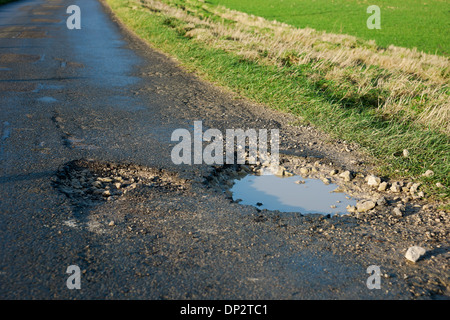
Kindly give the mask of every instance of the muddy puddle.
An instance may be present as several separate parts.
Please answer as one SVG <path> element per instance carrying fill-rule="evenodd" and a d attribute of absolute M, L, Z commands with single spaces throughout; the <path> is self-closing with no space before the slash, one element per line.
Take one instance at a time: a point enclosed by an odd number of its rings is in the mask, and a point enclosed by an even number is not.
<path fill-rule="evenodd" d="M 348 205 L 354 206 L 358 200 L 342 192 L 334 192 L 338 189 L 338 185 L 330 183 L 324 183 L 322 180 L 297 176 L 283 177 L 275 175 L 268 170 L 259 174 L 249 174 L 234 180 L 233 186 L 230 190 L 233 200 L 245 205 L 252 205 L 260 209 L 275 210 L 282 212 L 298 212 L 304 214 L 312 214 L 316 213 L 325 215 L 346 214 Z"/>

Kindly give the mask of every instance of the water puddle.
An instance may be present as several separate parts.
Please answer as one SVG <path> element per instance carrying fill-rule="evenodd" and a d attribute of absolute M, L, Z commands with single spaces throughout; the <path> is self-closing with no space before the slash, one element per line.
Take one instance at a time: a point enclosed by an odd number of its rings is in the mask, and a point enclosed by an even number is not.
<path fill-rule="evenodd" d="M 264 172 L 259 175 L 254 175 L 250 174 L 234 181 L 234 185 L 230 190 L 233 195 L 233 200 L 238 201 L 242 204 L 255 206 L 260 209 L 277 210 L 283 212 L 298 212 L 304 214 L 308 214 L 317 213 L 326 215 L 343 214 L 347 213 L 346 207 L 349 205 L 354 206 L 357 200 L 344 193 L 338 192 L 332 192 L 339 187 L 335 184 L 326 184 L 322 181 L 318 179 L 304 178 L 300 176 L 282 177 L 274 175 L 270 172 Z"/>

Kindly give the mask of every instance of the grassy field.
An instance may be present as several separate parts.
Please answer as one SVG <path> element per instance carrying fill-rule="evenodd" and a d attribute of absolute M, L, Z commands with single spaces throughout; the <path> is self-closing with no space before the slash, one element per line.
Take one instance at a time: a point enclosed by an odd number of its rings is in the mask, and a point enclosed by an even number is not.
<path fill-rule="evenodd" d="M 435 54 L 450 55 L 450 1 L 440 0 L 336 0 L 281 0 L 277 1 L 269 0 L 208 0 L 208 2 L 225 6 L 232 9 L 263 17 L 269 20 L 275 20 L 287 23 L 300 28 L 308 27 L 333 33 L 354 35 L 367 40 L 375 40 L 378 45 L 387 47 L 392 44 L 409 48 L 416 48 L 421 51 Z M 370 15 L 365 11 L 369 5 L 378 5 L 381 10 L 381 30 L 369 29 L 366 26 L 366 21 Z"/>
<path fill-rule="evenodd" d="M 187 1 L 175 0 L 106 0 L 122 21 L 154 47 L 176 58 L 185 67 L 196 72 L 205 79 L 218 84 L 254 101 L 263 103 L 269 107 L 296 115 L 300 123 L 310 123 L 336 137 L 357 143 L 367 152 L 379 160 L 379 174 L 392 178 L 404 178 L 423 182 L 423 190 L 434 199 L 447 203 L 450 195 L 450 128 L 449 83 L 450 63 L 447 57 L 429 55 L 398 47 L 380 48 L 372 42 L 349 36 L 319 32 L 309 29 L 298 29 L 285 24 L 277 23 L 196 0 Z M 427 170 L 432 170 L 435 174 L 429 178 L 421 175 Z M 403 149 L 409 149 L 410 157 L 401 156 Z M 439 181 L 445 188 L 436 186 Z"/>

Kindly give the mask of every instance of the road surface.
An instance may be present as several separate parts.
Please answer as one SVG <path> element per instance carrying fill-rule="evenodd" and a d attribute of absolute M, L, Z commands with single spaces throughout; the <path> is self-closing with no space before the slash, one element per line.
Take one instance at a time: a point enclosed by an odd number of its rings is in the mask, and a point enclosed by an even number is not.
<path fill-rule="evenodd" d="M 0 6 L 0 121 L 2 138 L 0 144 L 0 298 L 5 299 L 349 299 L 409 299 L 412 292 L 401 276 L 409 266 L 401 262 L 401 272 L 390 259 L 389 249 L 381 255 L 356 255 L 340 249 L 344 240 L 331 241 L 315 236 L 314 229 L 331 227 L 349 231 L 357 226 L 356 220 L 346 217 L 329 219 L 268 212 L 262 213 L 253 207 L 239 205 L 202 183 L 212 169 L 205 165 L 175 165 L 171 160 L 171 133 L 178 128 L 192 129 L 194 120 L 202 120 L 205 128 L 278 128 L 282 133 L 281 151 L 295 153 L 288 145 L 306 142 L 301 154 L 345 165 L 352 156 L 325 142 L 318 148 L 308 148 L 308 141 L 321 141 L 312 129 L 288 126 L 292 118 L 236 97 L 231 93 L 206 83 L 181 68 L 176 62 L 147 46 L 117 24 L 108 9 L 98 1 L 66 0 L 24 0 Z M 58 186 L 58 171 L 72 160 L 89 159 L 98 161 L 99 171 L 111 169 L 105 163 L 125 163 L 166 170 L 161 176 L 162 181 L 175 181 L 181 188 L 137 187 L 118 200 L 83 202 L 81 198 L 69 198 Z M 369 265 L 380 265 L 383 273 L 390 273 L 390 278 L 383 278 L 381 289 L 370 290 L 366 285 Z M 68 30 L 66 9 L 70 4 L 81 7 L 81 30 Z M 69 290 L 67 267 L 77 265 L 81 271 L 81 289 Z M 168 175 L 177 175 L 173 180 Z"/>

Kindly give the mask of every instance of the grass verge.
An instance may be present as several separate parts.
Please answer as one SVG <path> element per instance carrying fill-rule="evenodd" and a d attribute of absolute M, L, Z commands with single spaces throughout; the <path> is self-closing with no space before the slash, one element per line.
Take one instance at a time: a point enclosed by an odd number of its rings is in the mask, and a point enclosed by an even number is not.
<path fill-rule="evenodd" d="M 415 121 L 419 116 L 404 110 L 394 113 L 385 112 L 365 98 L 359 99 L 363 95 L 346 96 L 346 90 L 334 77 L 328 77 L 331 68 L 340 64 L 330 65 L 326 59 L 311 57 L 300 64 L 292 55 L 271 57 L 271 51 L 259 52 L 257 57 L 242 52 L 249 44 L 245 48 L 237 46 L 219 46 L 223 41 L 235 40 L 226 34 L 214 34 L 221 42 L 210 42 L 208 34 L 191 32 L 192 30 L 211 29 L 212 23 L 218 23 L 220 28 L 236 29 L 237 22 L 231 16 L 223 17 L 213 11 L 218 8 L 199 1 L 158 1 L 106 0 L 117 16 L 140 37 L 148 42 L 154 47 L 176 58 L 185 67 L 196 72 L 203 78 L 228 88 L 245 97 L 273 108 L 296 115 L 302 123 L 309 123 L 339 138 L 358 143 L 368 153 L 379 160 L 379 174 L 394 179 L 404 178 L 423 182 L 423 190 L 434 200 L 442 202 L 445 208 L 449 210 L 448 201 L 450 194 L 450 139 L 448 133 L 437 128 L 434 124 Z M 402 71 L 363 64 L 362 68 L 354 65 L 344 66 L 346 72 L 356 72 L 365 68 L 386 73 L 387 77 Z M 445 84 L 437 89 L 442 94 L 448 94 L 448 68 L 439 74 Z M 427 170 L 432 170 L 435 174 L 430 177 L 421 176 Z M 403 157 L 402 152 L 406 148 L 409 152 L 409 157 Z M 414 79 L 420 79 L 421 75 L 414 75 Z M 258 36 L 263 43 L 267 39 Z M 381 75 L 375 72 L 375 80 Z M 422 78 L 422 86 L 428 82 Z M 435 183 L 440 183 L 445 187 L 438 187 Z M 378 96 L 381 92 L 375 91 L 374 96 Z M 273 34 L 269 29 L 266 34 Z"/>

